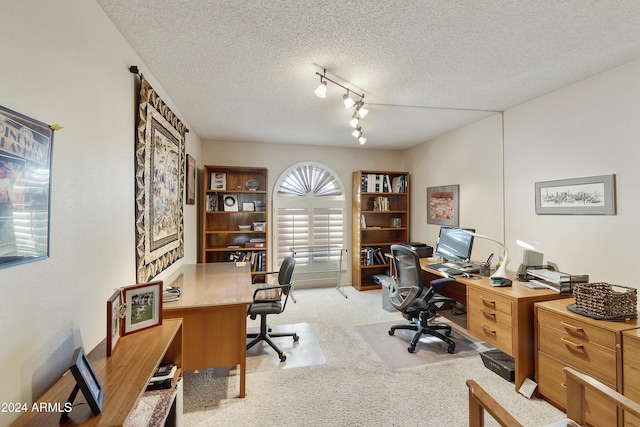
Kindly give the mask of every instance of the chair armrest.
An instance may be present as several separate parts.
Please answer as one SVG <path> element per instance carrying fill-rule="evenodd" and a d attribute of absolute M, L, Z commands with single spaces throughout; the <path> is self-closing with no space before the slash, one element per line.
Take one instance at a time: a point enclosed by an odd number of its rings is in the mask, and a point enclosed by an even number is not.
<path fill-rule="evenodd" d="M 256 284 L 258 285 L 253 294 L 253 302 L 267 302 L 280 301 L 281 297 L 281 293 L 280 290 L 289 286 L 290 285 L 276 285 Z M 256 298 L 260 292 L 261 295 L 260 298 Z"/>
<path fill-rule="evenodd" d="M 511 414 L 473 380 L 470 379 L 465 382 L 469 390 L 469 427 L 480 427 L 484 426 L 484 411 L 486 410 L 501 426 L 512 427 L 522 427 L 522 424 L 517 421 Z"/>

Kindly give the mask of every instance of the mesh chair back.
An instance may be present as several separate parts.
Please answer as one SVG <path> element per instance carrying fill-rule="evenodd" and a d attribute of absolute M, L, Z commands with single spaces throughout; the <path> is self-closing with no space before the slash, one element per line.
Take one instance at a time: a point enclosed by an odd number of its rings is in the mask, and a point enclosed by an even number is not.
<path fill-rule="evenodd" d="M 395 273 L 395 276 L 391 286 L 389 298 L 392 306 L 398 310 L 402 311 L 410 305 L 418 297 L 423 293 L 424 285 L 419 258 L 416 252 L 409 248 L 401 245 L 391 245 L 392 260 Z"/>
<path fill-rule="evenodd" d="M 284 258 L 284 259 L 280 267 L 278 277 L 278 285 L 291 285 L 291 280 L 294 269 L 296 262 L 295 258 L 288 256 Z M 287 295 L 290 293 L 291 286 L 285 287 L 280 290 Z"/>

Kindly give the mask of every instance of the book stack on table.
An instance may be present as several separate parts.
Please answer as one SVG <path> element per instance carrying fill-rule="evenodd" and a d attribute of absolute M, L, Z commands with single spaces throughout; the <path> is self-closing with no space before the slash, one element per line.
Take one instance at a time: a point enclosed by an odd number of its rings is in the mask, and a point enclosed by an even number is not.
<path fill-rule="evenodd" d="M 156 390 L 167 389 L 174 387 L 179 378 L 180 373 L 176 364 L 170 363 L 168 364 L 160 365 L 152 377 L 147 386 L 146 391 Z"/>

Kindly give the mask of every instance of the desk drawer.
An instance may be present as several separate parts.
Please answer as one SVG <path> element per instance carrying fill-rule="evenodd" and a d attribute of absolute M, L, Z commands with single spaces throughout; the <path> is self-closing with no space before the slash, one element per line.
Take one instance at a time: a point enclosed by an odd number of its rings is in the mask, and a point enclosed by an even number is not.
<path fill-rule="evenodd" d="M 539 350 L 553 356 L 566 362 L 568 366 L 574 366 L 584 371 L 602 381 L 612 384 L 617 384 L 616 366 L 617 356 L 615 349 L 610 349 L 586 340 L 582 339 L 577 336 L 568 334 L 563 330 L 556 329 L 545 324 L 540 324 L 538 329 L 539 335 Z"/>
<path fill-rule="evenodd" d="M 498 348 L 509 355 L 513 355 L 512 334 L 512 328 L 496 321 L 486 318 L 481 312 L 477 311 L 467 311 L 468 319 L 467 326 L 470 333 L 488 343 Z"/>
<path fill-rule="evenodd" d="M 510 301 L 496 296 L 487 292 L 468 288 L 468 311 L 479 309 L 480 307 L 490 310 L 496 310 L 511 316 L 512 312 L 512 306 Z M 510 320 L 507 324 L 511 324 Z"/>
<path fill-rule="evenodd" d="M 616 333 L 613 331 L 605 330 L 578 320 L 542 309 L 537 311 L 538 322 L 564 332 L 564 333 L 580 339 L 586 341 L 614 350 L 616 347 Z"/>
<path fill-rule="evenodd" d="M 569 365 L 543 352 L 538 352 L 538 370 L 537 374 L 538 392 L 547 400 L 566 411 L 566 382 L 565 375 L 561 368 Z M 613 426 L 617 425 L 617 413 L 615 405 L 601 401 L 599 398 L 587 389 L 586 396 L 587 405 L 586 412 L 587 419 L 592 425 L 605 426 Z M 605 385 L 615 389 L 612 384 L 605 382 Z M 578 369 L 578 370 L 588 375 L 590 373 Z"/>

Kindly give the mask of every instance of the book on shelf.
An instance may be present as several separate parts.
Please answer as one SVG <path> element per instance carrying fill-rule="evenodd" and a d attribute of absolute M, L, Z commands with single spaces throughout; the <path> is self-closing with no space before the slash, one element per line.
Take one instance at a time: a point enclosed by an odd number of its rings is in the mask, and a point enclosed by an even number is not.
<path fill-rule="evenodd" d="M 363 247 L 361 250 L 361 265 L 365 266 L 380 265 L 384 265 L 389 263 L 385 260 L 385 255 L 380 247 Z"/>
<path fill-rule="evenodd" d="M 180 371 L 177 365 L 171 363 L 165 364 L 159 366 L 154 373 L 146 388 L 146 391 L 158 390 L 171 388 L 175 386 L 180 376 Z"/>
<path fill-rule="evenodd" d="M 399 193 L 406 192 L 406 175 L 400 175 L 392 177 L 388 174 L 381 174 L 369 173 L 367 174 L 362 174 L 361 183 L 361 191 L 366 192 L 397 192 Z"/>
<path fill-rule="evenodd" d="M 163 290 L 163 302 L 170 302 L 179 300 L 179 299 L 181 295 L 181 289 L 176 287 L 171 287 Z"/>

